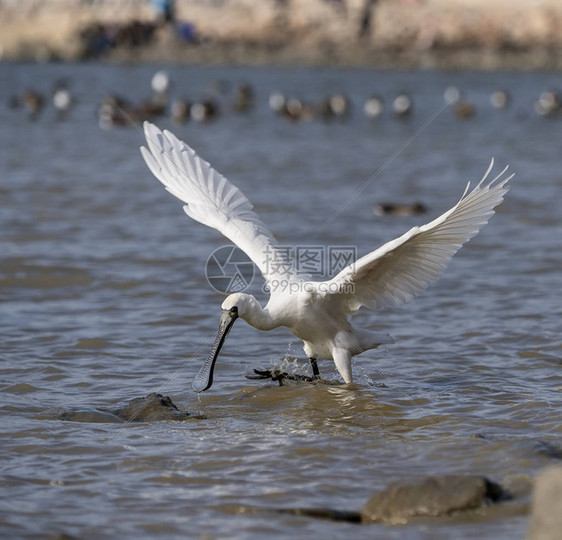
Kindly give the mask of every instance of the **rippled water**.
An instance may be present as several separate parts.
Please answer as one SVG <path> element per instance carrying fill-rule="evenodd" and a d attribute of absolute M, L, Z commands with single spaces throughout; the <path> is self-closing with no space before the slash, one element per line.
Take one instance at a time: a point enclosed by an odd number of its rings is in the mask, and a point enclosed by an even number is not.
<path fill-rule="evenodd" d="M 162 120 L 250 196 L 261 216 L 284 244 L 352 245 L 361 254 L 446 210 L 459 198 L 467 180 L 478 180 L 494 155 L 498 168 L 509 162 L 516 175 L 512 189 L 489 225 L 456 256 L 443 278 L 411 304 L 379 313 L 361 312 L 356 323 L 393 334 L 396 343 L 355 359 L 356 385 L 276 386 L 243 378 L 252 367 L 268 366 L 286 356 L 305 358 L 297 340 L 285 329 L 262 333 L 238 321 L 225 347 L 211 391 L 198 397 L 189 386 L 217 331 L 221 299 L 204 278 L 205 261 L 214 249 L 226 243 L 217 233 L 187 219 L 180 206 L 149 173 L 137 152 L 143 136 L 135 129 L 100 130 L 95 117 L 96 107 L 108 90 L 139 100 L 148 96 L 153 67 L 0 65 L 0 270 L 2 487 L 1 535 L 16 537 L 64 533 L 84 538 L 115 536 L 218 537 L 302 536 L 327 537 L 523 537 L 527 523 L 525 516 L 480 522 L 430 523 L 405 527 L 359 526 L 272 513 L 237 513 L 239 505 L 264 508 L 323 507 L 358 510 L 371 494 L 392 482 L 448 473 L 484 474 L 508 486 L 541 470 L 560 455 L 562 381 L 560 377 L 562 304 L 560 299 L 562 174 L 560 164 L 561 121 L 535 117 L 531 106 L 541 90 L 558 85 L 559 75 L 519 73 L 421 73 L 333 70 L 171 67 L 175 95 L 202 96 L 212 81 L 252 82 L 257 96 L 256 110 L 244 117 L 229 112 L 208 125 L 173 126 Z M 103 408 L 156 391 L 170 396 L 177 405 L 207 418 L 181 422 L 112 423 L 61 421 L 61 411 Z M 267 106 L 268 93 L 275 88 L 315 101 L 332 91 L 345 90 L 356 105 L 349 122 L 291 124 L 272 115 Z M 78 102 L 66 121 L 59 122 L 50 107 L 33 123 L 4 104 L 30 84 L 47 93 L 58 77 L 68 77 Z M 375 90 L 389 101 L 395 92 L 409 91 L 416 102 L 410 121 L 397 123 L 389 113 L 373 123 L 362 116 L 361 103 Z M 462 122 L 445 109 L 426 125 L 443 104 L 442 92 L 450 83 L 460 86 L 479 109 L 476 118 Z M 379 217 L 372 214 L 373 203 L 422 201 L 431 208 L 428 217 Z M 493 111 L 487 103 L 490 91 L 509 87 L 514 102 L 508 111 Z M 338 379 L 332 364 L 319 365 L 326 379 Z M 359 196 L 353 196 L 380 170 Z"/>

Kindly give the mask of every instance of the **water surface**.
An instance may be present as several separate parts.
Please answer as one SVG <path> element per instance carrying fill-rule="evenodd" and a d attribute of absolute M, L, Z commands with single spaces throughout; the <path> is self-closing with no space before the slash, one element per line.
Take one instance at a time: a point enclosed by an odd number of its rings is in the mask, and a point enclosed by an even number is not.
<path fill-rule="evenodd" d="M 190 387 L 217 329 L 222 297 L 210 288 L 204 276 L 205 260 L 226 242 L 219 234 L 187 219 L 177 201 L 150 175 L 138 152 L 143 136 L 135 129 L 100 130 L 95 111 L 107 91 L 123 94 L 135 101 L 148 97 L 153 67 L 0 65 L 0 273 L 2 486 L 1 534 L 16 537 L 66 533 L 83 538 L 115 536 L 257 538 L 267 535 L 347 538 L 524 537 L 526 517 L 458 524 L 440 523 L 394 528 L 333 523 L 280 514 L 235 512 L 238 506 L 286 508 L 299 506 L 359 509 L 372 493 L 393 482 L 449 473 L 483 474 L 507 486 L 536 474 L 560 456 L 561 349 L 560 253 L 562 182 L 559 120 L 536 117 L 531 106 L 541 90 L 559 85 L 560 76 L 546 73 L 422 73 L 333 70 L 170 67 L 174 95 L 203 96 L 213 81 L 249 82 L 255 87 L 257 107 L 245 117 L 227 111 L 209 125 L 159 123 L 184 139 L 250 196 L 258 212 L 283 244 L 355 245 L 359 256 L 454 205 L 469 180 L 479 180 L 493 155 L 499 171 L 507 162 L 516 174 L 511 191 L 488 226 L 456 256 L 442 279 L 409 305 L 376 313 L 360 312 L 355 323 L 392 334 L 396 343 L 355 359 L 356 385 L 278 386 L 245 380 L 244 374 L 259 365 L 268 367 L 286 356 L 305 359 L 299 343 L 285 328 L 262 334 L 239 320 L 224 349 L 211 391 L 197 397 Z M 207 418 L 187 422 L 107 423 L 61 421 L 60 413 L 72 408 L 103 408 L 156 391 L 170 396 L 177 405 Z M 315 102 L 333 91 L 345 91 L 356 106 L 347 122 L 288 123 L 269 112 L 266 99 L 273 88 Z M 47 93 L 59 77 L 68 77 L 78 102 L 66 121 L 58 121 L 50 106 L 33 122 L 5 106 L 9 97 L 32 85 Z M 399 91 L 409 91 L 416 102 L 412 119 L 398 123 L 389 112 L 375 122 L 362 117 L 362 101 L 375 91 L 389 100 Z M 443 109 L 443 90 L 452 83 L 460 86 L 479 111 L 474 119 L 462 121 Z M 371 207 L 381 201 L 412 202 L 420 200 L 430 208 L 427 217 L 375 217 Z M 511 89 L 513 106 L 500 112 L 488 106 L 489 93 L 499 87 Z M 339 378 L 329 361 L 319 365 L 327 379 Z M 250 291 L 261 294 L 257 277 Z"/>

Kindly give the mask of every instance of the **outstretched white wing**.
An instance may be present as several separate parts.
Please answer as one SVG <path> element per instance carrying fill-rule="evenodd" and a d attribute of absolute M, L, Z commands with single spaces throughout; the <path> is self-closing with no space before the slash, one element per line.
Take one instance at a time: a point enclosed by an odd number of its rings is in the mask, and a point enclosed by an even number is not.
<path fill-rule="evenodd" d="M 513 175 L 503 177 L 507 167 L 489 183 L 483 184 L 493 166 L 493 158 L 489 168 L 477 187 L 468 193 L 469 183 L 459 202 L 452 208 L 428 224 L 413 228 L 400 237 L 385 244 L 378 249 L 364 256 L 343 270 L 335 277 L 324 284 L 323 290 L 342 295 L 343 302 L 349 312 L 355 311 L 362 305 L 375 309 L 406 303 L 423 290 L 440 276 L 453 256 L 465 242 L 476 235 L 494 213 L 494 207 L 501 203 L 505 194 L 510 189 L 506 185 Z"/>
<path fill-rule="evenodd" d="M 277 278 L 282 270 L 285 279 L 292 276 L 293 268 L 292 262 L 283 257 L 283 250 L 275 250 L 277 241 L 253 210 L 253 206 L 240 190 L 198 156 L 189 146 L 178 139 L 168 130 L 161 131 L 153 124 L 144 122 L 144 130 L 148 148 L 141 147 L 142 156 L 151 171 L 170 193 L 185 203 L 184 210 L 193 219 L 203 224 L 216 229 L 243 250 L 258 267 L 266 280 Z"/>

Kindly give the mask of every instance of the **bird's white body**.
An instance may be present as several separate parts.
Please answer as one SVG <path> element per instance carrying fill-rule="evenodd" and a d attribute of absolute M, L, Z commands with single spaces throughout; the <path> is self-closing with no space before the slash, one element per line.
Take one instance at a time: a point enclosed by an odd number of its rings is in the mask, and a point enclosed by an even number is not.
<path fill-rule="evenodd" d="M 349 317 L 362 306 L 374 309 L 399 305 L 408 301 L 439 277 L 452 257 L 465 242 L 475 235 L 491 216 L 507 191 L 506 184 L 512 176 L 504 177 L 505 170 L 489 183 L 483 184 L 493 165 L 493 160 L 480 183 L 469 193 L 468 188 L 455 206 L 428 224 L 413 228 L 400 237 L 363 256 L 330 280 L 321 282 L 313 281 L 297 272 L 293 261 L 285 260 L 288 273 L 280 275 L 267 266 L 268 254 L 276 250 L 277 241 L 252 209 L 252 205 L 240 191 L 195 154 L 193 150 L 168 131 L 162 132 L 150 123 L 144 125 L 148 148 L 141 148 L 144 159 L 153 173 L 171 193 L 186 203 L 184 210 L 192 218 L 219 231 L 245 251 L 261 271 L 270 287 L 270 300 L 264 308 L 252 295 L 238 293 L 228 296 L 222 304 L 223 313 L 235 308 L 236 314 L 258 330 L 269 330 L 281 326 L 286 327 L 304 342 L 304 351 L 311 358 L 332 359 L 345 382 L 352 382 L 351 357 L 393 340 L 388 334 L 352 327 Z M 278 258 L 284 257 L 279 249 Z"/>
<path fill-rule="evenodd" d="M 223 304 L 223 309 L 228 309 L 236 304 L 240 314 L 249 324 L 261 330 L 269 330 L 281 326 L 286 327 L 304 343 L 303 349 L 309 358 L 333 359 L 345 382 L 352 382 L 351 357 L 379 346 L 384 343 L 392 343 L 393 339 L 387 334 L 355 328 L 351 325 L 341 298 L 318 291 L 318 284 L 314 282 L 299 282 L 297 291 L 293 290 L 290 294 L 285 294 L 281 291 L 274 291 L 264 309 L 253 296 L 240 293 L 228 297 Z"/>

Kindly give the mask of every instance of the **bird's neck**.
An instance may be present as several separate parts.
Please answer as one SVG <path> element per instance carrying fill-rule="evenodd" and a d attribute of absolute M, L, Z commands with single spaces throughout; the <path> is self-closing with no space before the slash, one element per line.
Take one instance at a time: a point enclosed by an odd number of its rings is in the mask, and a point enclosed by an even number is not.
<path fill-rule="evenodd" d="M 249 324 L 254 327 L 261 330 L 269 330 L 278 326 L 279 325 L 268 309 L 262 307 L 256 299 L 250 295 L 248 305 L 242 318 Z"/>

